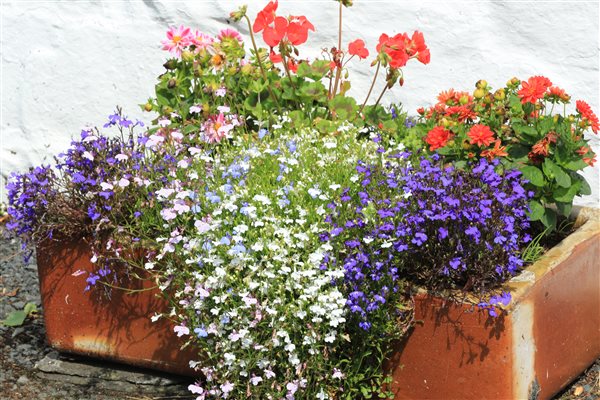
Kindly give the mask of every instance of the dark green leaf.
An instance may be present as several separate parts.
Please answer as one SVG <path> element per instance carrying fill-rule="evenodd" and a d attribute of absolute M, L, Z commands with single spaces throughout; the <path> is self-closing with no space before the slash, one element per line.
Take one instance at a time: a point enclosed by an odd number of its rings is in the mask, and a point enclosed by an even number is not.
<path fill-rule="evenodd" d="M 541 219 L 540 219 L 543 224 L 548 228 L 553 231 L 556 227 L 557 216 L 555 211 L 553 209 L 547 208 L 546 208 L 544 213 Z"/>
<path fill-rule="evenodd" d="M 564 203 L 556 202 L 556 206 L 560 214 L 567 217 L 570 215 L 572 208 L 572 203 Z"/>
<path fill-rule="evenodd" d="M 576 195 L 577 195 L 581 186 L 581 182 L 577 181 L 570 186 L 566 188 L 561 187 L 554 191 L 553 196 L 554 200 L 557 202 L 567 203 L 571 203 Z"/>

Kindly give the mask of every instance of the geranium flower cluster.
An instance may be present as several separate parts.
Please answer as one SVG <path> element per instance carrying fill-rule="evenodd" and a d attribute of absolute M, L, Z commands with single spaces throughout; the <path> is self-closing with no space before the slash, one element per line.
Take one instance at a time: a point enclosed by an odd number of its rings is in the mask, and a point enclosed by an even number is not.
<path fill-rule="evenodd" d="M 553 85 L 547 77 L 535 76 L 523 82 L 515 78 L 508 81 L 506 87 L 493 91 L 485 80 L 478 81 L 472 94 L 450 90 L 440 93 L 437 104 L 427 109 L 421 107 L 418 111 L 422 117 L 417 129 L 430 152 L 439 153 L 454 161 L 462 163 L 485 157 L 488 161 L 499 159 L 512 168 L 518 168 L 530 182 L 528 189 L 537 191 L 531 206 L 531 220 L 539 220 L 552 230 L 556 226 L 557 214 L 551 206 L 556 207 L 560 215 L 569 216 L 574 196 L 589 194 L 590 188 L 584 178 L 577 171 L 593 165 L 596 157 L 584 135 L 588 128 L 594 133 L 598 132 L 598 119 L 587 103 L 581 100 L 576 101 L 575 114 L 566 114 L 566 107 L 571 98 L 564 90 Z M 564 104 L 563 115 L 552 113 L 556 104 Z"/>
<path fill-rule="evenodd" d="M 408 160 L 409 154 L 400 152 L 391 156 L 382 168 L 361 161 L 357 166 L 362 187 L 356 191 L 345 189 L 340 197 L 332 206 L 328 218 L 332 228 L 321 235 L 321 239 L 341 251 L 341 257 L 335 265 L 344 265 L 345 277 L 342 283 L 350 294 L 347 305 L 362 329 L 368 330 L 371 326 L 371 316 L 379 314 L 382 307 L 389 314 L 388 303 L 397 295 L 401 279 L 408 279 L 435 289 L 463 288 L 482 293 L 492 288 L 517 272 L 524 265 L 518 251 L 531 239 L 526 232 L 529 227 L 527 203 L 532 194 L 523 189 L 525 181 L 517 170 L 496 173 L 499 162 L 488 163 L 484 158 L 464 170 L 445 165 L 438 155 L 430 159 L 422 158 L 414 167 Z"/>

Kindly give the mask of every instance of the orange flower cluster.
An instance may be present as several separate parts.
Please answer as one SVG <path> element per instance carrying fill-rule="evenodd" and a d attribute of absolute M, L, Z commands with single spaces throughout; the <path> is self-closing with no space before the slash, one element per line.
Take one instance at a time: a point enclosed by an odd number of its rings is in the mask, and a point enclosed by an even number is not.
<path fill-rule="evenodd" d="M 492 131 L 488 126 L 480 124 L 476 124 L 472 126 L 467 135 L 471 144 L 477 145 L 481 147 L 482 146 L 489 146 L 495 140 L 494 135 Z"/>
<path fill-rule="evenodd" d="M 522 103 L 524 104 L 528 102 L 531 103 L 536 103 L 537 101 L 545 96 L 547 90 L 552 86 L 552 82 L 548 78 L 541 76 L 534 76 L 529 78 L 527 82 L 521 82 L 522 88 L 517 93 L 520 98 Z"/>
<path fill-rule="evenodd" d="M 535 164 L 540 164 L 546 156 L 547 157 L 550 153 L 550 144 L 557 143 L 558 135 L 554 132 L 549 132 L 545 137 L 533 145 L 532 150 L 528 154 L 528 158 Z"/>
<path fill-rule="evenodd" d="M 598 118 L 592 110 L 590 106 L 584 101 L 578 100 L 576 103 L 576 109 L 580 114 L 584 122 L 591 127 L 592 131 L 597 135 L 599 127 L 599 122 Z"/>
<path fill-rule="evenodd" d="M 430 150 L 433 151 L 437 149 L 445 146 L 454 136 L 449 130 L 447 130 L 440 126 L 437 126 L 430 131 L 429 131 L 425 139 L 426 143 L 430 145 Z"/>

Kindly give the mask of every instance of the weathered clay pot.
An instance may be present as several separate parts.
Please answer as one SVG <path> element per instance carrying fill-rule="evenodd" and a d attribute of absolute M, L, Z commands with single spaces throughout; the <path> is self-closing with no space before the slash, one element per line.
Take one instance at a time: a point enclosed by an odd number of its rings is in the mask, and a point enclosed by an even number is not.
<path fill-rule="evenodd" d="M 600 356 L 600 210 L 582 209 L 576 216 L 577 231 L 547 253 L 539 260 L 506 285 L 513 298 L 511 305 L 500 317 L 494 318 L 470 305 L 443 299 L 423 293 L 417 296 L 415 314 L 418 323 L 407 338 L 396 349 L 387 366 L 394 378 L 392 389 L 398 399 L 549 399 Z M 62 243 L 58 246 L 37 250 L 40 282 L 48 340 L 51 345 L 62 351 L 93 356 L 185 375 L 194 375 L 188 367 L 188 360 L 195 358 L 192 349 L 180 350 L 181 342 L 173 335 L 173 325 L 164 319 L 152 324 L 149 316 L 167 309 L 167 305 L 154 289 L 129 295 L 115 290 L 110 301 L 83 292 L 85 276 L 71 276 L 77 270 L 91 270 L 89 249 L 82 243 Z M 150 282 L 138 283 L 133 288 L 150 287 Z"/>
<path fill-rule="evenodd" d="M 76 275 L 76 271 L 93 271 L 89 247 L 82 241 L 75 242 L 62 241 L 48 243 L 37 249 L 37 257 L 40 287 L 48 343 L 60 351 L 110 360 L 163 371 L 192 376 L 198 374 L 188 367 L 189 360 L 196 358 L 191 348 L 179 350 L 184 343 L 175 336 L 172 323 L 164 318 L 152 323 L 150 316 L 168 310 L 168 304 L 160 295 L 158 289 L 140 291 L 129 294 L 122 290 L 112 290 L 109 298 L 94 290 L 85 292 L 87 274 Z M 132 280 L 125 285 L 130 289 L 136 290 L 152 288 L 152 281 Z"/>
<path fill-rule="evenodd" d="M 513 298 L 508 310 L 496 319 L 470 305 L 444 300 L 423 293 L 416 297 L 415 319 L 420 321 L 405 341 L 398 346 L 389 364 L 394 380 L 392 389 L 397 399 L 550 399 L 600 356 L 600 209 L 583 209 L 577 212 L 576 221 L 580 228 L 548 252 L 539 260 L 506 285 Z"/>

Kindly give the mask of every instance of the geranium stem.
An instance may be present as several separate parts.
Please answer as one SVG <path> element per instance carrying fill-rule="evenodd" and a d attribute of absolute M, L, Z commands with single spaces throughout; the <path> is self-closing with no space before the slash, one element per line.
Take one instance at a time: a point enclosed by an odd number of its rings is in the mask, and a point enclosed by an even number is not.
<path fill-rule="evenodd" d="M 366 97 L 359 111 L 359 113 L 361 113 L 365 106 L 371 94 L 375 84 L 377 78 L 381 63 L 381 61 L 378 61 L 375 73 L 374 78 L 371 85 Z"/>
<path fill-rule="evenodd" d="M 261 73 L 266 84 L 268 81 L 264 67 L 260 56 L 258 50 L 253 33 L 252 26 L 251 22 L 247 15 L 243 15 L 247 22 L 250 36 L 253 47 Z M 279 111 L 282 112 L 277 98 L 271 89 L 270 85 L 267 85 L 267 89 L 271 97 L 275 103 Z"/>
<path fill-rule="evenodd" d="M 387 90 L 388 89 L 388 85 L 386 84 L 383 89 L 376 102 L 374 105 L 375 106 L 377 106 L 382 98 L 384 94 Z"/>
<path fill-rule="evenodd" d="M 342 15 L 343 5 L 341 0 L 339 2 L 339 18 L 338 41 L 338 49 L 337 47 L 338 54 L 340 54 L 342 45 Z M 341 79 L 341 66 L 336 66 L 336 75 L 335 80 L 334 89 L 329 98 L 333 98 L 337 93 L 340 77 Z M 336 59 L 337 55 L 334 55 L 334 59 Z"/>

